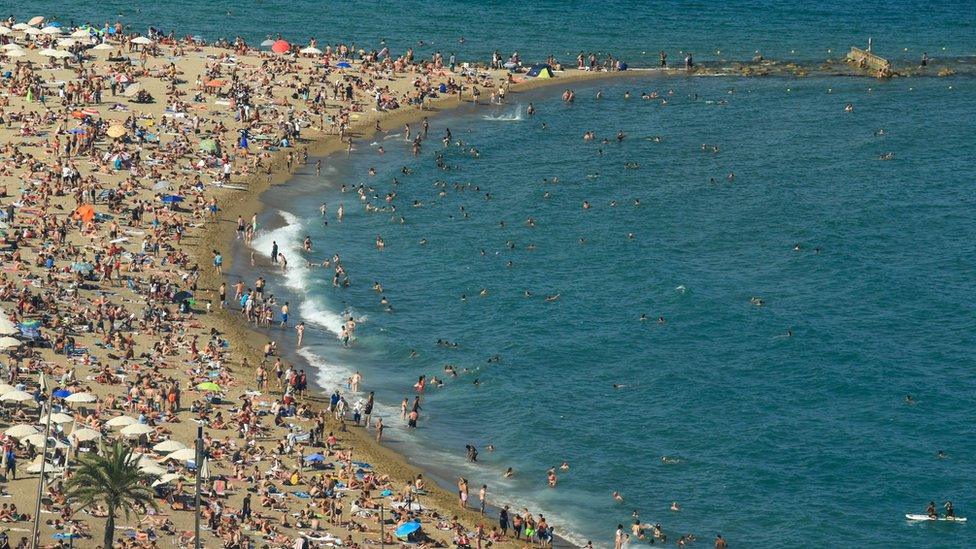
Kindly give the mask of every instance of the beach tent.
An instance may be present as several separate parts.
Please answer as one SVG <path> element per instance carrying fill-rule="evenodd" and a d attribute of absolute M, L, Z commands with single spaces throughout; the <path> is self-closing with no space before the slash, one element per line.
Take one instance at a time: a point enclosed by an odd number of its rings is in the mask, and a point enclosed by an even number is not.
<path fill-rule="evenodd" d="M 553 78 L 554 74 L 550 66 L 546 64 L 539 65 L 535 65 L 531 67 L 527 74 L 528 77 L 532 77 L 544 79 L 549 78 Z"/>
<path fill-rule="evenodd" d="M 93 220 L 95 216 L 94 210 L 92 206 L 87 204 L 78 207 L 75 211 L 74 215 L 76 219 L 80 219 L 85 222 L 89 222 Z"/>

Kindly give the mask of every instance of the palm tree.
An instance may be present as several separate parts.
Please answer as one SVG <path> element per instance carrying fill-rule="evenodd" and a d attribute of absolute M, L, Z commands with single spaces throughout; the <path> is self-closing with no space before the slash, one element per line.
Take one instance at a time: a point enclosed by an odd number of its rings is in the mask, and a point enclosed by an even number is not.
<path fill-rule="evenodd" d="M 108 510 L 104 536 L 103 547 L 109 549 L 113 546 L 116 513 L 121 509 L 127 519 L 137 506 L 148 506 L 157 508 L 150 482 L 155 476 L 138 469 L 138 459 L 133 457 L 131 449 L 117 440 L 106 455 L 86 455 L 81 458 L 79 467 L 66 483 L 67 497 L 81 507 L 87 507 L 96 502 L 103 502 Z"/>

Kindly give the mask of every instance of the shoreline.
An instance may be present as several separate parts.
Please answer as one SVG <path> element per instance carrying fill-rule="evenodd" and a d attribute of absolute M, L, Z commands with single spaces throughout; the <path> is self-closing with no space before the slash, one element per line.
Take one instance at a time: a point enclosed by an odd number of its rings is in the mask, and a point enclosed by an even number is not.
<path fill-rule="evenodd" d="M 262 197 L 276 187 L 288 184 L 294 175 L 284 165 L 284 150 L 274 157 L 270 183 L 259 173 L 245 181 L 247 191 L 235 191 L 221 202 L 220 222 L 206 225 L 202 234 L 196 234 L 192 254 L 200 265 L 210 262 L 210 252 L 218 243 L 225 254 L 225 271 L 231 271 L 248 247 L 236 238 L 234 220 L 239 214 L 246 219 L 253 214 L 267 214 Z M 376 469 L 407 483 L 419 474 L 434 480 L 425 499 L 434 502 L 434 507 L 448 514 L 460 515 L 472 523 L 497 522 L 498 508 L 490 503 L 484 517 L 470 507 L 465 512 L 459 509 L 456 496 L 447 485 L 448 480 L 415 464 L 405 455 L 385 444 L 376 442 L 374 436 L 364 428 L 352 427 L 343 435 L 353 439 L 359 459 L 373 463 Z M 375 124 L 377 120 L 387 129 L 418 122 L 425 118 L 463 108 L 476 109 L 486 104 L 476 105 L 469 101 L 459 102 L 453 97 L 443 97 L 434 102 L 430 110 L 410 109 L 378 113 L 374 111 L 352 126 L 349 135 L 357 142 L 366 141 L 376 135 Z M 200 318 L 209 320 L 235 348 L 251 350 L 249 358 L 254 364 L 261 363 L 257 345 L 249 349 L 245 342 L 253 342 L 258 335 L 263 340 L 269 332 L 247 325 L 233 309 L 223 309 Z M 510 92 L 515 97 L 522 93 L 568 85 L 631 77 L 647 76 L 646 72 L 573 72 L 547 80 L 535 80 L 512 85 Z M 308 147 L 309 160 L 337 158 L 346 146 L 336 135 L 319 133 L 315 138 L 296 144 Z M 216 288 L 226 277 L 221 278 L 210 270 L 204 270 L 200 279 L 201 289 L 216 297 Z M 328 390 L 310 378 L 310 392 L 306 399 L 319 405 L 328 405 Z M 289 362 L 304 365 L 310 369 L 315 367 L 293 348 L 286 353 Z M 555 547 L 577 547 L 560 535 L 557 523 L 554 542 Z M 267 269 L 270 265 L 264 259 L 256 264 L 259 269 Z"/>

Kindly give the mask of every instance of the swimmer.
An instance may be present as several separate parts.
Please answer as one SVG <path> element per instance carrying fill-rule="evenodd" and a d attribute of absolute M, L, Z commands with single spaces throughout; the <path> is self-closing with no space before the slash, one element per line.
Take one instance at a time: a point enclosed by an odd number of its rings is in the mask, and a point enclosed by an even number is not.
<path fill-rule="evenodd" d="M 917 401 L 909 394 L 905 396 L 905 403 L 909 405 L 913 405 L 917 403 Z"/>
<path fill-rule="evenodd" d="M 410 350 L 408 357 L 412 359 L 418 357 L 419 355 L 416 350 Z"/>
<path fill-rule="evenodd" d="M 511 478 L 515 475 L 513 468 L 509 467 L 503 475 L 504 478 Z"/>
<path fill-rule="evenodd" d="M 529 298 L 533 296 L 533 295 L 530 291 L 526 290 L 523 292 L 524 297 Z"/>
<path fill-rule="evenodd" d="M 560 470 L 567 471 L 571 468 L 570 467 L 567 461 L 564 461 L 559 467 Z"/>
<path fill-rule="evenodd" d="M 946 459 L 947 457 L 946 453 L 942 450 L 939 450 L 936 455 L 937 459 Z"/>
<path fill-rule="evenodd" d="M 680 460 L 681 459 L 672 457 L 666 456 L 662 456 L 661 461 L 665 464 L 676 464 L 680 462 Z"/>
<path fill-rule="evenodd" d="M 680 511 L 680 507 L 678 503 L 676 502 L 672 502 L 670 508 L 671 512 L 676 512 Z"/>
<path fill-rule="evenodd" d="M 557 293 L 558 294 L 553 294 L 545 296 L 545 301 L 548 302 L 553 302 L 559 299 L 559 298 L 561 294 Z"/>
<path fill-rule="evenodd" d="M 659 316 L 657 320 L 657 323 L 660 324 L 665 324 L 666 322 L 666 321 L 665 317 L 661 316 Z"/>
<path fill-rule="evenodd" d="M 848 113 L 852 113 L 854 111 L 854 107 L 852 103 L 847 103 L 844 108 L 844 112 Z"/>
<path fill-rule="evenodd" d="M 486 448 L 490 453 L 495 451 L 495 447 L 493 444 L 489 443 Z"/>
<path fill-rule="evenodd" d="M 612 492 L 612 498 L 617 501 L 619 502 L 623 502 L 624 500 L 623 496 L 617 491 Z"/>
<path fill-rule="evenodd" d="M 801 247 L 799 243 L 795 243 L 792 250 L 798 252 L 801 251 Z"/>
<path fill-rule="evenodd" d="M 590 209 L 591 207 L 590 203 L 588 201 L 584 201 L 582 204 L 582 208 L 586 210 Z"/>
<path fill-rule="evenodd" d="M 639 318 L 640 322 L 641 320 L 642 322 L 647 320 L 647 316 L 646 313 L 642 313 Z"/>
<path fill-rule="evenodd" d="M 479 296 L 483 297 L 487 296 L 489 292 L 488 291 L 486 288 L 482 288 L 479 293 Z"/>

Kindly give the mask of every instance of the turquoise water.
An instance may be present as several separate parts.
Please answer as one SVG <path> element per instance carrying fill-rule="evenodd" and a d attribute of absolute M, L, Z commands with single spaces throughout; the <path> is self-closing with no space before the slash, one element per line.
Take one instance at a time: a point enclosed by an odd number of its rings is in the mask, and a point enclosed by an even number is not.
<path fill-rule="evenodd" d="M 365 213 L 356 194 L 325 186 L 309 171 L 269 198 L 272 210 L 287 210 L 289 224 L 261 236 L 257 246 L 266 253 L 272 238 L 298 248 L 304 233 L 313 236 L 316 259 L 339 252 L 353 282 L 349 289 L 333 289 L 330 271 L 297 268 L 288 277 L 293 288 L 308 292 L 301 316 L 319 329 L 305 355 L 323 368 L 318 380 L 330 388 L 359 368 L 386 404 L 387 421 L 399 428 L 397 404 L 421 374 L 442 376 L 445 363 L 474 370 L 427 394 L 418 439 L 394 429 L 395 444 L 428 467 L 465 474 L 476 486 L 485 481 L 498 500 L 543 510 L 572 541 L 608 543 L 618 522 L 628 523 L 635 508 L 645 521 L 661 522 L 672 540 L 689 531 L 711 539 L 717 531 L 743 546 L 802 546 L 971 545 L 974 535 L 963 525 L 907 524 L 904 513 L 923 511 L 928 500 L 952 499 L 961 511 L 973 506 L 973 370 L 973 206 L 971 158 L 974 80 L 762 79 L 705 78 L 663 79 L 650 76 L 602 85 L 604 99 L 595 100 L 596 87 L 581 88 L 574 106 L 544 92 L 517 98 L 511 105 L 437 117 L 420 158 L 396 134 L 361 145 L 348 161 L 336 157 L 322 177 L 332 184 L 371 185 L 370 202 L 381 208 L 396 176 L 399 225 L 386 213 Z M 337 346 L 338 312 L 347 307 L 362 322 L 352 349 Z M 572 465 L 555 490 L 546 487 L 545 470 L 566 460 Z M 623 97 L 624 91 L 669 91 L 668 104 Z M 381 281 L 396 312 L 386 313 L 370 286 Z M 462 463 L 467 442 L 481 448 L 481 465 Z M 440 147 L 445 126 L 466 146 Z M 452 171 L 441 171 L 433 158 L 441 151 Z M 317 207 L 329 203 L 329 225 L 324 227 Z M 522 107 L 531 99 L 539 112 L 529 118 Z M 437 339 L 458 342 L 459 349 L 438 348 Z M 500 474 L 511 465 L 518 476 L 505 482 Z M 587 129 L 597 132 L 596 143 L 580 139 Z M 347 215 L 339 224 L 333 214 L 341 203 Z M 701 151 L 702 142 L 720 147 L 719 153 Z M 383 252 L 374 248 L 377 234 L 387 243 Z M 611 492 L 621 491 L 625 503 L 613 502 Z M 447 182 L 446 197 L 433 182 Z"/>
<path fill-rule="evenodd" d="M 973 546 L 969 525 L 907 523 L 902 515 L 951 498 L 962 516 L 974 514 L 974 345 L 973 206 L 974 78 L 875 80 L 843 78 L 675 78 L 638 75 L 633 80 L 603 84 L 603 101 L 587 86 L 570 107 L 547 91 L 518 96 L 506 107 L 451 113 L 435 118 L 421 157 L 414 158 L 398 136 L 360 144 L 351 158 L 327 158 L 321 178 L 305 167 L 289 185 L 270 194 L 257 249 L 266 254 L 277 239 L 293 266 L 286 278 L 271 274 L 272 290 L 293 300 L 296 316 L 310 325 L 304 357 L 314 364 L 319 384 L 334 388 L 358 368 L 382 401 L 392 445 L 443 476 L 461 471 L 475 486 L 487 482 L 494 500 L 544 511 L 568 540 L 609 545 L 616 523 L 628 524 L 635 508 L 646 522 L 661 522 L 671 540 L 691 531 L 708 542 L 720 531 L 735 546 Z M 58 12 L 62 21 L 113 20 L 118 12 L 138 29 L 153 24 L 211 38 L 239 33 L 255 41 L 273 32 L 377 47 L 384 37 L 396 51 L 424 40 L 417 52 L 456 51 L 461 58 L 486 58 L 493 49 L 518 49 L 530 59 L 586 49 L 610 50 L 636 65 L 653 63 L 658 49 L 695 51 L 697 60 L 748 59 L 757 48 L 770 57 L 818 61 L 874 36 L 877 52 L 911 60 L 921 54 L 973 59 L 974 3 L 830 2 L 799 5 L 787 2 L 568 3 L 356 2 L 153 3 L 44 1 L 8 7 L 21 17 Z M 476 370 L 428 392 L 418 433 L 400 430 L 397 405 L 420 374 L 439 376 L 447 363 Z M 339 193 L 337 185 L 372 185 L 381 206 L 395 176 L 400 181 L 395 202 L 406 224 L 391 223 L 390 214 L 365 214 L 355 193 Z M 314 261 L 339 252 L 351 275 L 350 289 L 332 289 L 329 271 L 299 268 L 303 235 L 315 240 Z M 343 350 L 335 337 L 345 307 L 361 321 L 353 347 Z M 439 171 L 434 162 L 445 126 L 468 145 L 444 150 L 451 172 Z M 545 470 L 566 460 L 572 465 L 553 490 L 545 486 Z M 381 280 L 396 312 L 386 314 L 370 286 Z M 462 461 L 468 442 L 481 448 L 479 466 Z M 637 99 L 640 91 L 664 93 L 669 104 Z M 323 226 L 317 205 L 330 205 L 329 226 Z M 612 143 L 583 142 L 587 129 Z M 458 350 L 437 347 L 438 338 L 459 342 Z M 348 214 L 340 225 L 333 216 L 339 202 Z M 480 190 L 454 191 L 454 183 L 478 185 Z M 530 119 L 523 108 L 530 100 L 540 112 Z M 447 196 L 438 197 L 437 180 L 448 182 Z M 377 234 L 387 242 L 381 253 L 372 245 Z M 621 144 L 612 137 L 620 129 L 629 135 Z M 509 465 L 518 475 L 501 479 Z"/>

